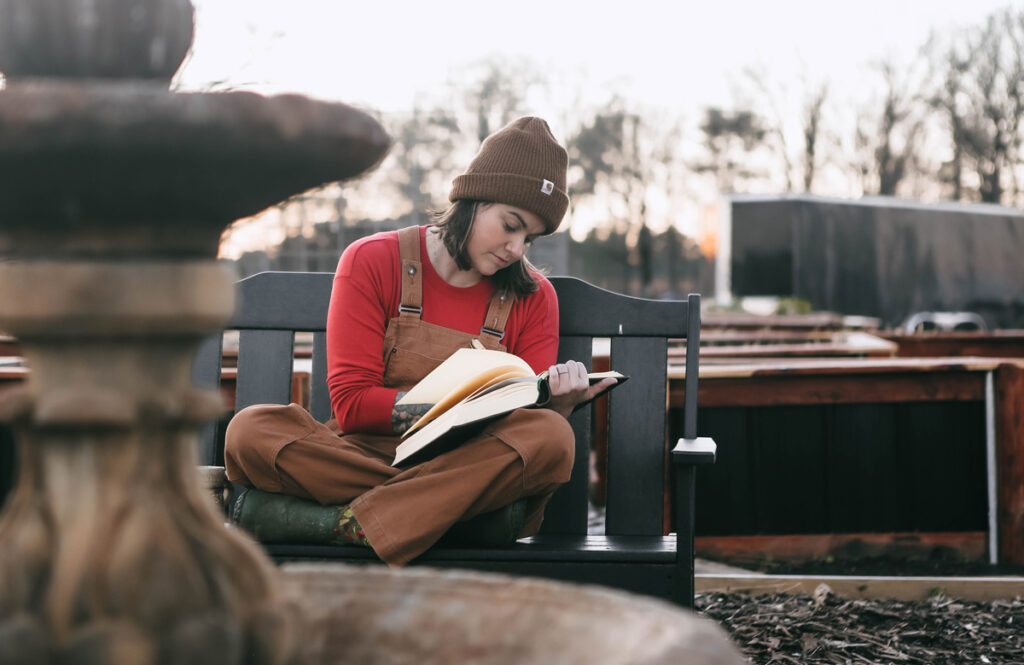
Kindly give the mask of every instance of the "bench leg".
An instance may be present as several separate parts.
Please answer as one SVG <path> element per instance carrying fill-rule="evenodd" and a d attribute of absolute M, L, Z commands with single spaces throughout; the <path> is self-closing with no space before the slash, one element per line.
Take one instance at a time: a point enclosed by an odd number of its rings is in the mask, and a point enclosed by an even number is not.
<path fill-rule="evenodd" d="M 677 536 L 677 567 L 673 582 L 672 599 L 678 604 L 692 609 L 694 605 L 694 535 L 695 513 L 695 485 L 696 467 L 692 465 L 676 465 L 674 469 L 673 496 L 673 519 Z"/>

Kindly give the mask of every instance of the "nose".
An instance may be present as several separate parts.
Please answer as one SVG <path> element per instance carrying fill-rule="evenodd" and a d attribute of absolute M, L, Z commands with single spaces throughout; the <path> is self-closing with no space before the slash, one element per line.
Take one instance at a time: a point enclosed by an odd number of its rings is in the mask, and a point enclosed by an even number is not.
<path fill-rule="evenodd" d="M 521 259 L 525 250 L 525 240 L 517 234 L 507 243 L 507 249 L 516 262 Z"/>

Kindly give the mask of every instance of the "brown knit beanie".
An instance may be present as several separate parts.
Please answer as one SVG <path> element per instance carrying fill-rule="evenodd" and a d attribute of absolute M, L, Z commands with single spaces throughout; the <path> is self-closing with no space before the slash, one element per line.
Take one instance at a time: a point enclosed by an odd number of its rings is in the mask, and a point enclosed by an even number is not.
<path fill-rule="evenodd" d="M 567 209 L 569 200 L 566 191 L 568 158 L 566 150 L 555 140 L 545 120 L 535 117 L 523 117 L 511 123 L 487 138 L 464 174 L 455 178 L 449 198 L 452 202 L 461 199 L 471 199 L 516 206 L 536 214 L 543 222 L 548 234 L 557 229 Z"/>

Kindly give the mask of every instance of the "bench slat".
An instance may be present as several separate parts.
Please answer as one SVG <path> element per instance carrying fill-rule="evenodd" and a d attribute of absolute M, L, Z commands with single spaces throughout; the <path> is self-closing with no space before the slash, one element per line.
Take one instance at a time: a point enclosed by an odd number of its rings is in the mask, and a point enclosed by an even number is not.
<path fill-rule="evenodd" d="M 662 536 L 652 537 L 558 536 L 536 536 L 502 548 L 433 548 L 417 558 L 416 563 L 486 559 L 497 561 L 578 561 L 582 559 L 594 562 L 660 562 L 668 564 L 675 562 L 675 537 Z M 381 563 L 370 548 L 347 545 L 301 545 L 268 543 L 264 545 L 274 559 L 305 558 L 322 558 L 334 560 L 365 560 Z"/>
<path fill-rule="evenodd" d="M 237 385 L 235 410 L 239 411 L 248 406 L 267 403 L 288 404 L 292 401 L 292 380 L 294 345 L 294 332 L 290 330 L 241 330 L 239 334 L 238 373 L 239 379 Z"/>
<path fill-rule="evenodd" d="M 314 336 L 310 393 L 310 412 L 313 417 L 320 422 L 325 422 L 332 417 L 332 408 L 327 383 L 326 332 L 316 332 Z"/>
<path fill-rule="evenodd" d="M 664 474 L 667 388 L 664 374 L 652 369 L 667 367 L 667 339 L 659 338 L 613 338 L 611 342 L 611 367 L 631 376 L 630 380 L 623 386 L 610 393 L 608 441 L 606 531 L 609 535 L 662 535 L 664 519 Z"/>
<path fill-rule="evenodd" d="M 541 534 L 566 534 L 583 535 L 587 533 L 589 513 L 589 464 L 579 462 L 589 460 L 593 408 L 589 405 L 574 413 L 570 419 L 575 436 L 575 461 L 569 482 L 558 489 L 551 498 L 545 512 L 545 519 L 541 528 Z M 560 362 L 570 359 L 578 360 L 591 368 L 593 340 L 589 337 L 563 337 L 560 341 L 558 356 Z"/>
<path fill-rule="evenodd" d="M 220 390 L 223 333 L 218 332 L 205 338 L 198 347 L 191 370 L 192 385 L 211 390 Z M 199 440 L 198 453 L 200 464 L 206 466 L 215 466 L 221 464 L 217 449 L 217 422 L 211 422 L 206 424 L 201 428 L 198 436 Z"/>
<path fill-rule="evenodd" d="M 324 329 L 334 274 L 327 273 L 275 272 L 271 271 L 250 276 L 237 283 L 238 314 L 229 324 L 228 328 L 277 329 L 288 329 L 296 331 L 318 331 Z"/>
<path fill-rule="evenodd" d="M 570 277 L 552 277 L 551 281 L 558 295 L 560 316 L 560 336 L 585 335 L 593 337 L 636 336 L 661 336 L 682 338 L 686 336 L 688 317 L 688 305 L 686 301 L 648 300 L 611 292 L 578 279 Z"/>

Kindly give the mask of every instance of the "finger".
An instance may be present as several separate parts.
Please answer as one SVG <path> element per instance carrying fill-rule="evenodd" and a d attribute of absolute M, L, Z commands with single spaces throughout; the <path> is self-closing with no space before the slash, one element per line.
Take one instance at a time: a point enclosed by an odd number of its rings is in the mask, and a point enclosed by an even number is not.
<path fill-rule="evenodd" d="M 593 398 L 617 383 L 618 383 L 618 379 L 614 378 L 606 378 L 588 388 L 588 398 Z"/>
<path fill-rule="evenodd" d="M 580 364 L 573 377 L 574 386 L 585 389 L 589 387 L 589 379 L 588 374 L 584 365 Z"/>
<path fill-rule="evenodd" d="M 567 379 L 575 386 L 581 374 L 582 364 L 576 361 L 570 360 L 563 365 L 565 367 L 563 376 Z"/>
<path fill-rule="evenodd" d="M 554 395 L 559 395 L 564 393 L 571 389 L 571 381 L 568 368 L 563 364 L 557 364 L 549 367 L 548 374 L 548 383 L 550 391 Z"/>
<path fill-rule="evenodd" d="M 548 382 L 549 388 L 553 393 L 557 391 L 558 386 L 560 382 L 559 377 L 557 365 L 552 365 L 547 369 L 548 377 Z"/>

